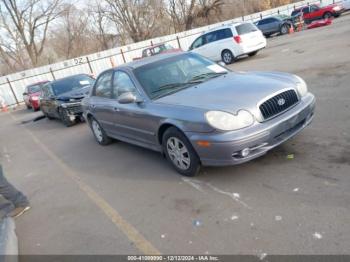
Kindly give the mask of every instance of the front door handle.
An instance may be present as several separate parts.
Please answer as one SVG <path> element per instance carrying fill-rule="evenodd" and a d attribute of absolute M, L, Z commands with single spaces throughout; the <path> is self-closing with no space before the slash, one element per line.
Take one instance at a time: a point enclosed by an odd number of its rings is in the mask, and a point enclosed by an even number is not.
<path fill-rule="evenodd" d="M 118 107 L 114 107 L 113 110 L 117 112 L 119 112 L 119 108 Z"/>

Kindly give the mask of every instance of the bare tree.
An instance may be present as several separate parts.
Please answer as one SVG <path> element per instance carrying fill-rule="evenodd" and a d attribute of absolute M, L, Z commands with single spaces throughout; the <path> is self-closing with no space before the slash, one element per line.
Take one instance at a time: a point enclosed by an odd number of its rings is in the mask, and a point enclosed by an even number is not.
<path fill-rule="evenodd" d="M 32 66 L 38 65 L 39 60 L 44 48 L 47 36 L 49 25 L 53 20 L 57 18 L 60 13 L 60 4 L 63 0 L 48 0 L 44 1 L 38 0 L 28 0 L 24 1 L 8 0 L 2 0 L 0 4 L 0 25 L 6 33 L 6 37 L 12 41 L 11 46 L 15 46 L 18 40 L 20 41 L 20 48 L 23 48 L 26 52 L 30 60 Z"/>
<path fill-rule="evenodd" d="M 90 17 L 92 22 L 91 25 L 93 31 L 97 41 L 98 41 L 100 46 L 98 50 L 105 50 L 112 47 L 115 42 L 116 44 L 117 40 L 117 31 L 115 27 L 114 29 L 116 30 L 110 30 L 112 24 L 110 19 L 106 12 L 104 11 L 105 9 L 104 5 L 99 0 L 95 0 L 95 2 L 94 3 L 89 5 L 88 8 L 89 17 Z M 111 32 L 111 31 L 115 31 L 116 32 Z"/>
<path fill-rule="evenodd" d="M 216 15 L 221 13 L 221 8 L 223 4 L 223 0 L 169 0 L 167 11 L 173 22 L 174 27 L 175 31 L 179 31 L 192 29 L 196 22 L 201 19 L 205 19 L 208 24 L 210 21 L 210 17 L 214 14 Z"/>
<path fill-rule="evenodd" d="M 106 8 L 103 11 L 108 15 L 109 19 L 115 23 L 118 29 L 119 33 L 127 33 L 130 38 L 135 42 L 141 41 L 149 38 L 155 36 L 155 27 L 162 10 L 162 0 L 105 0 L 106 4 Z"/>

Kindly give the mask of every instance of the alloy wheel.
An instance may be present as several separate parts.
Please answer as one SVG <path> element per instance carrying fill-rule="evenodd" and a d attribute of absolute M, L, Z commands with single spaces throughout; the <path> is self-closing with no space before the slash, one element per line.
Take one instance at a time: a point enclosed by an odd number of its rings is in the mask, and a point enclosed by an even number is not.
<path fill-rule="evenodd" d="M 167 151 L 169 156 L 171 160 L 174 164 L 177 167 L 182 170 L 186 170 L 190 168 L 191 161 L 190 159 L 190 155 L 188 150 L 184 143 L 179 139 L 175 137 L 170 137 L 167 141 Z"/>
<path fill-rule="evenodd" d="M 103 138 L 103 134 L 100 126 L 94 119 L 92 122 L 92 124 L 91 122 L 93 132 L 96 138 L 99 142 L 102 142 Z"/>
<path fill-rule="evenodd" d="M 223 59 L 226 64 L 227 64 L 231 63 L 232 57 L 230 53 L 229 52 L 225 52 L 223 55 Z"/>

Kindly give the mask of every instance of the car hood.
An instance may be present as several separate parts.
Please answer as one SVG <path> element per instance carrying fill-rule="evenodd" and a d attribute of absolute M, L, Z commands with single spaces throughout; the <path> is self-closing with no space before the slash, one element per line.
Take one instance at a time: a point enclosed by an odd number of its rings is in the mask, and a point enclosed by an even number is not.
<path fill-rule="evenodd" d="M 293 75 L 285 73 L 275 72 L 231 72 L 226 75 L 215 78 L 206 82 L 164 97 L 158 99 L 154 102 L 183 106 L 200 108 L 206 110 L 219 110 L 229 112 L 234 114 L 238 111 L 242 109 L 248 110 L 258 118 L 260 114 L 257 105 L 268 97 L 285 89 L 291 88 L 296 90 L 296 86 L 297 78 Z"/>
<path fill-rule="evenodd" d="M 88 95 L 90 91 L 91 85 L 90 85 L 77 89 L 75 89 L 71 91 L 61 94 L 58 97 L 57 95 L 57 100 L 65 101 L 76 100 L 81 100 Z"/>

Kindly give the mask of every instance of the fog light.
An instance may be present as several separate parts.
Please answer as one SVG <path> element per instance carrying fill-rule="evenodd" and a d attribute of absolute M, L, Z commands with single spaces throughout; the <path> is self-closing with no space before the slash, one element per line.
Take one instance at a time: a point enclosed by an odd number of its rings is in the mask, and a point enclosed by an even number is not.
<path fill-rule="evenodd" d="M 248 148 L 246 148 L 242 150 L 240 154 L 241 154 L 242 157 L 247 157 L 250 153 L 250 149 Z"/>

